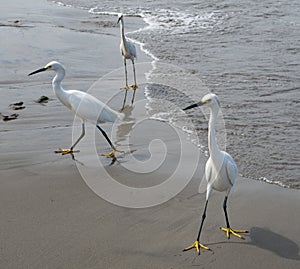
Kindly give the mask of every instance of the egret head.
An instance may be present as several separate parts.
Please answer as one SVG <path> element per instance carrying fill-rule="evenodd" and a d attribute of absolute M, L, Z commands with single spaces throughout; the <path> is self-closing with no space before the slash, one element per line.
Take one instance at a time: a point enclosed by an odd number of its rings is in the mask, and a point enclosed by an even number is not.
<path fill-rule="evenodd" d="M 60 70 L 64 70 L 64 69 L 63 65 L 56 61 L 52 61 L 50 62 L 44 67 L 32 72 L 33 73 L 28 74 L 28 76 L 30 76 L 37 73 L 49 70 L 57 71 Z"/>
<path fill-rule="evenodd" d="M 118 13 L 118 19 L 117 23 L 121 22 L 119 21 L 123 19 L 123 14 L 122 13 Z"/>
<path fill-rule="evenodd" d="M 195 104 L 189 106 L 183 109 L 183 110 L 187 110 L 192 108 L 204 105 L 207 105 L 212 108 L 213 107 L 219 108 L 220 107 L 220 103 L 217 95 L 216 95 L 212 93 L 208 93 L 210 94 L 206 94 L 201 100 L 201 101 Z"/>

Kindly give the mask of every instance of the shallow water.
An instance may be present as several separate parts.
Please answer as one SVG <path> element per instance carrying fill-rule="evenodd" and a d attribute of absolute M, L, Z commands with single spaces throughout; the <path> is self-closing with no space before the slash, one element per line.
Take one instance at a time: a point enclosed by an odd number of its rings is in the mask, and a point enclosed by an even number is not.
<path fill-rule="evenodd" d="M 284 1 L 230 1 L 197 1 L 193 0 L 181 1 L 125 1 L 119 2 L 104 0 L 105 1 L 61 0 L 64 4 L 79 8 L 84 8 L 92 14 L 111 14 L 121 12 L 127 15 L 140 17 L 147 23 L 130 32 L 128 36 L 143 43 L 145 49 L 162 62 L 182 67 L 190 74 L 194 74 L 211 91 L 219 95 L 227 133 L 226 148 L 237 161 L 240 173 L 246 177 L 263 180 L 294 188 L 300 188 L 299 132 L 300 122 L 299 98 L 300 82 L 299 74 L 300 52 L 300 6 L 298 0 Z M 184 96 L 201 97 L 202 92 L 195 78 L 193 86 L 176 89 L 184 95 L 171 95 L 169 91 L 159 91 L 160 97 L 172 102 L 177 98 L 178 105 L 186 106 L 189 99 Z M 200 112 L 194 111 L 188 114 L 192 117 L 200 138 L 207 135 L 207 122 Z M 157 102 L 155 109 L 159 111 L 165 108 Z"/>

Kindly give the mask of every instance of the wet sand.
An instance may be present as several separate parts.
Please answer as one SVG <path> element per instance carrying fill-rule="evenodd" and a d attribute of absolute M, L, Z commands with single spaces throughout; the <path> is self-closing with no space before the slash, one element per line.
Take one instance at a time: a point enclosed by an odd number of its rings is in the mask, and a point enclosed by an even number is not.
<path fill-rule="evenodd" d="M 250 230 L 244 241 L 234 238 L 228 240 L 218 228 L 225 224 L 222 208 L 223 194 L 216 193 L 211 197 L 201 241 L 213 250 L 202 251 L 199 257 L 195 251 L 182 252 L 183 248 L 194 242 L 206 196 L 197 192 L 206 158 L 187 140 L 180 139 L 184 146 L 190 149 L 181 161 L 183 169 L 176 174 L 177 183 L 182 181 L 189 172 L 195 169 L 195 174 L 184 190 L 167 202 L 153 207 L 136 209 L 117 206 L 97 196 L 88 186 L 82 175 L 82 169 L 94 172 L 95 163 L 90 163 L 90 141 L 94 138 L 98 154 L 110 149 L 104 139 L 89 126 L 87 136 L 78 146 L 80 152 L 75 155 L 75 162 L 69 155 L 63 156 L 52 153 L 56 148 L 70 146 L 73 127 L 73 116 L 54 96 L 51 87 L 52 74 L 27 77 L 28 73 L 55 59 L 63 62 L 67 69 L 67 75 L 63 85 L 67 88 L 88 90 L 105 102 L 117 93 L 109 103 L 117 110 L 124 93 L 120 88 L 123 82 L 122 60 L 119 54 L 119 28 L 113 26 L 114 18 L 88 16 L 87 12 L 59 6 L 43 1 L 28 1 L 24 2 L 16 0 L 1 7 L 1 33 L 1 41 L 0 104 L 0 113 L 13 113 L 7 105 L 19 101 L 24 101 L 26 108 L 18 112 L 21 116 L 16 120 L 0 123 L 1 140 L 0 163 L 1 177 L 0 202 L 0 268 L 248 268 L 299 268 L 300 263 L 299 208 L 299 190 L 290 190 L 240 177 L 229 199 L 228 208 L 232 227 Z M 153 131 L 159 123 L 146 120 L 136 134 L 128 141 L 128 133 L 132 131 L 133 123 L 142 120 L 146 113 L 143 92 L 144 88 L 142 80 L 137 99 L 141 101 L 132 108 L 126 108 L 126 122 L 117 127 L 117 134 L 114 140 L 120 149 L 126 150 L 127 154 L 110 167 L 110 160 L 99 156 L 101 166 L 107 173 L 99 174 L 94 178 L 103 180 L 112 177 L 121 183 L 137 188 L 153 186 L 162 182 L 176 167 L 179 140 L 173 130 L 161 132 Z M 166 161 L 155 171 L 147 173 L 132 172 L 125 168 L 135 164 L 136 160 L 143 162 L 149 158 L 148 142 L 157 137 L 164 141 L 168 149 Z M 34 103 L 42 95 L 47 95 L 51 100 L 44 106 Z M 113 73 L 94 87 L 89 87 L 102 76 L 115 69 Z M 98 32 L 86 21 L 101 21 Z M 138 62 L 150 60 L 139 50 Z M 74 136 L 78 134 L 80 124 L 75 121 Z M 195 155 L 199 157 L 199 166 L 193 167 Z M 160 151 L 160 145 L 153 145 L 153 153 Z M 104 130 L 110 130 L 111 124 L 102 124 Z"/>

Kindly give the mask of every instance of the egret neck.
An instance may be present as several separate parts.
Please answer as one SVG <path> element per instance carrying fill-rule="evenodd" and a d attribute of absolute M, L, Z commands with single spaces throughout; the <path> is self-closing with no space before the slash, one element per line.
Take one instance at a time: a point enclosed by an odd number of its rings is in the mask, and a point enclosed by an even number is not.
<path fill-rule="evenodd" d="M 58 99 L 66 106 L 70 109 L 71 109 L 70 105 L 67 101 L 66 103 L 67 97 L 67 92 L 62 88 L 61 83 L 61 82 L 65 76 L 65 71 L 63 68 L 59 68 L 61 69 L 56 70 L 56 74 L 52 81 L 52 84 L 54 92 Z"/>
<path fill-rule="evenodd" d="M 218 157 L 221 156 L 220 151 L 217 144 L 216 139 L 215 129 L 217 117 L 219 109 L 219 107 L 217 106 L 212 107 L 214 108 L 210 108 L 209 129 L 208 127 L 208 145 L 210 156 L 213 160 L 215 162 L 223 161 L 223 159 L 221 160 L 220 161 Z"/>
<path fill-rule="evenodd" d="M 120 23 L 120 28 L 121 38 L 124 44 L 125 44 L 125 39 L 124 26 L 124 22 L 123 18 L 121 18 Z"/>

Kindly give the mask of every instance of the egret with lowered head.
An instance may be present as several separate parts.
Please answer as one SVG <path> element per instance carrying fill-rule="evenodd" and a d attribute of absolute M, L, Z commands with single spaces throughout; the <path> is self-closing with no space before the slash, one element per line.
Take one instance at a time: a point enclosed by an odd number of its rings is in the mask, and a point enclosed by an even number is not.
<path fill-rule="evenodd" d="M 228 196 L 235 182 L 237 174 L 237 167 L 235 162 L 231 156 L 226 152 L 219 150 L 216 140 L 215 127 L 220 104 L 217 95 L 211 93 L 204 96 L 200 102 L 189 106 L 182 110 L 186 110 L 204 105 L 207 105 L 210 109 L 210 114 L 208 132 L 208 145 L 210 157 L 206 163 L 205 170 L 206 179 L 208 184 L 207 185 L 206 201 L 198 234 L 196 241 L 190 246 L 183 250 L 186 251 L 195 248 L 199 255 L 200 253 L 200 248 L 210 250 L 207 246 L 200 244 L 200 236 L 205 218 L 206 218 L 206 212 L 209 198 L 213 190 L 221 192 L 225 192 L 225 196 L 223 204 L 223 209 L 225 214 L 226 228 L 222 227 L 220 229 L 226 233 L 228 240 L 231 234 L 240 238 L 245 239 L 238 233 L 246 233 L 249 231 L 243 230 L 235 230 L 230 227 L 227 211 L 227 202 Z"/>
<path fill-rule="evenodd" d="M 127 69 L 126 60 L 128 59 L 132 61 L 133 69 L 134 80 L 134 84 L 130 87 L 132 87 L 134 91 L 132 99 L 132 104 L 133 104 L 135 96 L 135 92 L 138 87 L 136 80 L 135 65 L 134 61 L 137 56 L 136 51 L 135 45 L 130 41 L 126 38 L 124 31 L 124 21 L 123 14 L 118 14 L 118 24 L 120 21 L 120 27 L 121 39 L 120 48 L 122 56 L 124 61 L 125 73 L 125 78 L 126 84 L 124 88 L 125 90 L 125 95 L 123 103 L 123 108 L 124 108 L 127 96 L 127 91 L 130 89 L 128 85 Z"/>
<path fill-rule="evenodd" d="M 88 121 L 96 125 L 98 129 L 103 135 L 109 144 L 112 149 L 112 152 L 107 154 L 101 154 L 104 156 L 115 158 L 115 152 L 122 152 L 117 150 L 109 138 L 106 133 L 99 125 L 99 123 L 104 122 L 113 122 L 118 119 L 122 119 L 123 114 L 115 111 L 99 100 L 93 96 L 85 92 L 80 91 L 76 90 L 66 90 L 61 86 L 61 82 L 65 75 L 65 70 L 64 66 L 60 63 L 56 61 L 50 61 L 46 66 L 31 73 L 28 76 L 41 72 L 46 71 L 54 71 L 56 74 L 52 81 L 53 90 L 56 96 L 61 102 L 64 105 L 68 108 L 82 120 L 82 131 L 79 137 L 72 146 L 68 149 L 60 149 L 55 153 L 59 153 L 66 154 L 73 153 L 74 148 L 85 135 L 85 122 Z"/>

